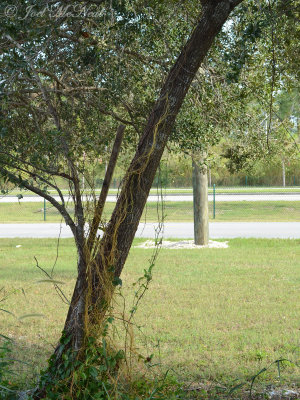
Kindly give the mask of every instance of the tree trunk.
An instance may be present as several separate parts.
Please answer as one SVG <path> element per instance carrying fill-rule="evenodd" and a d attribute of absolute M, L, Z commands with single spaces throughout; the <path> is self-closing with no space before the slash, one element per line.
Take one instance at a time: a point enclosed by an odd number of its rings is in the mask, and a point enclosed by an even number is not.
<path fill-rule="evenodd" d="M 193 197 L 194 219 L 194 241 L 196 245 L 207 245 L 209 238 L 209 230 L 208 207 L 208 188 L 207 171 L 207 167 L 204 165 L 199 166 L 197 162 L 194 160 L 192 161 L 193 169 Z"/>
<path fill-rule="evenodd" d="M 204 2 L 203 11 L 198 23 L 170 72 L 162 88 L 160 95 L 153 108 L 133 159 L 124 178 L 121 191 L 110 221 L 100 242 L 98 252 L 94 260 L 86 259 L 80 261 L 84 266 L 78 276 L 70 308 L 65 324 L 65 330 L 74 337 L 72 343 L 74 350 L 80 349 L 83 344 L 84 332 L 77 335 L 77 329 L 86 329 L 84 322 L 83 310 L 98 309 L 99 314 L 104 315 L 113 292 L 113 280 L 120 276 L 131 246 L 151 187 L 164 149 L 183 101 L 193 79 L 200 65 L 207 53 L 216 35 L 217 35 L 232 9 L 243 0 L 216 0 Z M 91 292 L 90 304 L 86 304 L 87 292 Z M 88 287 L 89 283 L 93 287 Z"/>
<path fill-rule="evenodd" d="M 64 328 L 64 332 L 66 336 L 72 336 L 72 341 L 71 346 L 75 352 L 79 352 L 82 347 L 85 335 L 86 330 L 85 321 L 86 299 L 87 288 L 86 271 L 86 266 L 85 261 L 79 254 L 78 259 L 78 275 L 72 297 L 67 316 Z M 57 353 L 59 347 L 56 350 Z"/>

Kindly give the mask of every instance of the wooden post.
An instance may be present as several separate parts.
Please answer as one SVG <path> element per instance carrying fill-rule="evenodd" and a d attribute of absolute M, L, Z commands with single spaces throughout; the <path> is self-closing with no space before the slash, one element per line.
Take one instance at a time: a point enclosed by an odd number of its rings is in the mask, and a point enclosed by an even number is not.
<path fill-rule="evenodd" d="M 194 217 L 194 240 L 196 245 L 207 245 L 209 237 L 208 207 L 208 189 L 207 168 L 204 164 L 199 166 L 193 158 L 193 195 Z"/>
<path fill-rule="evenodd" d="M 285 161 L 283 157 L 282 162 L 282 186 L 285 187 L 286 187 L 286 174 L 285 165 Z"/>

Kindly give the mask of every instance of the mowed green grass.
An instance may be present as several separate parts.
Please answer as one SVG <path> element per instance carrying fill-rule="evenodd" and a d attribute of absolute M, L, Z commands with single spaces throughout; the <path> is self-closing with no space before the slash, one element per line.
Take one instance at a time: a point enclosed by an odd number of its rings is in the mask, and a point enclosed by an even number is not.
<path fill-rule="evenodd" d="M 243 201 L 238 202 L 216 202 L 216 216 L 215 221 L 300 221 L 300 201 L 259 201 L 255 202 Z M 18 203 L 4 203 L 0 204 L 0 223 L 44 222 L 44 218 L 43 203 L 31 203 L 22 202 Z M 193 202 L 164 202 L 164 213 L 166 222 L 193 222 Z M 157 203 L 148 202 L 141 220 L 150 222 L 158 220 L 157 209 Z M 46 212 L 46 222 L 57 222 L 61 221 L 61 217 L 54 207 L 47 203 Z M 104 218 L 109 219 L 115 203 L 107 203 L 105 207 Z M 211 221 L 213 216 L 213 204 L 209 201 L 209 214 Z M 69 212 L 73 215 L 73 208 L 71 203 L 69 206 Z"/>
<path fill-rule="evenodd" d="M 142 326 L 146 337 L 136 332 L 135 340 L 140 352 L 155 352 L 155 362 L 160 360 L 163 368 L 172 368 L 185 381 L 231 382 L 248 378 L 273 361 L 283 357 L 293 361 L 299 360 L 300 270 L 300 240 L 273 240 L 235 239 L 229 241 L 229 249 L 161 250 L 154 271 L 154 278 L 136 314 L 136 323 Z M 28 382 L 45 363 L 60 335 L 67 310 L 50 283 L 41 282 L 45 277 L 35 265 L 34 255 L 38 260 L 39 264 L 49 272 L 56 258 L 57 240 L 0 239 L 0 280 L 1 296 L 8 296 L 0 303 L 0 307 L 14 313 L 14 316 L 4 312 L 0 313 L 0 333 L 13 338 L 15 342 L 15 356 L 29 362 L 29 366 L 22 366 L 21 378 Z M 55 269 L 54 278 L 65 283 L 62 288 L 67 296 L 71 297 L 76 275 L 76 258 L 73 240 L 63 238 L 60 242 L 58 259 Z M 133 283 L 143 274 L 143 270 L 148 267 L 152 249 L 132 248 L 122 276 L 124 293 L 129 311 L 134 290 Z M 282 371 L 283 382 L 299 384 L 299 369 L 290 365 Z M 260 378 L 266 383 L 277 383 L 277 370 L 274 366 Z"/>

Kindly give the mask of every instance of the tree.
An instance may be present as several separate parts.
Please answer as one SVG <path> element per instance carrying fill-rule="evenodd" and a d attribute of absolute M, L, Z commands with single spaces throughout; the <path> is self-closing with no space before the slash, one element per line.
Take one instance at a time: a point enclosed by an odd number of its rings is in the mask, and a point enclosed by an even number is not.
<path fill-rule="evenodd" d="M 94 70 L 93 57 L 99 62 L 115 56 L 114 51 L 105 47 L 100 57 L 94 54 L 91 48 L 81 44 L 92 35 L 97 36 L 97 40 L 102 40 L 101 34 L 93 30 L 93 35 L 85 31 L 80 24 L 66 27 L 65 19 L 60 27 L 50 24 L 50 28 L 45 24 L 33 41 L 36 45 L 39 39 L 42 49 L 33 51 L 25 31 L 6 32 L 2 38 L 4 49 L 1 61 L 5 68 L 2 81 L 2 106 L 0 172 L 4 178 L 45 198 L 57 208 L 73 232 L 78 254 L 78 275 L 64 329 L 64 335 L 70 339 L 68 349 L 83 357 L 87 337 L 99 331 L 99 325 L 103 324 L 115 287 L 118 283 L 153 181 L 159 163 L 179 110 L 200 65 L 231 11 L 239 4 L 242 0 L 202 0 L 202 13 L 187 42 L 167 76 L 140 136 L 136 152 L 126 173 L 114 211 L 101 239 L 96 236 L 109 180 L 108 176 L 92 215 L 89 233 L 84 233 L 86 221 L 79 183 L 80 157 L 84 152 L 93 158 L 98 157 L 105 144 L 105 140 L 95 140 L 95 132 L 100 125 L 103 130 L 107 121 L 103 116 L 108 114 L 120 122 L 134 127 L 133 123 L 116 114 L 117 107 L 115 81 L 115 74 L 121 74 L 119 63 L 112 70 L 112 76 Z M 68 180 L 75 207 L 74 221 L 66 210 L 64 197 L 54 180 L 58 177 Z M 120 145 L 124 127 L 120 125 L 111 158 L 112 167 Z M 55 73 L 46 68 L 47 53 L 58 57 Z M 117 7 L 120 25 L 126 20 L 133 20 L 133 14 Z M 13 81 L 4 73 L 10 71 L 12 58 L 19 67 Z M 59 193 L 61 201 L 55 200 L 41 184 L 52 187 Z M 62 361 L 61 346 L 57 346 L 55 354 L 57 367 Z M 64 39 L 69 37 L 70 31 L 76 41 L 74 46 L 66 46 Z M 101 108 L 108 90 L 114 95 L 109 100 L 109 107 Z M 83 65 L 75 63 L 83 56 L 87 58 L 87 69 L 82 71 Z M 19 129 L 22 121 L 27 121 L 25 130 Z M 104 72 L 112 67 L 109 63 Z M 54 39 L 64 38 L 56 43 Z M 58 66 L 64 60 L 62 69 Z M 125 89 L 121 82 L 120 90 Z M 14 103 L 17 110 L 12 109 Z M 102 109 L 102 114 L 97 113 Z"/>
<path fill-rule="evenodd" d="M 196 245 L 207 245 L 209 235 L 208 212 L 208 179 L 207 174 L 208 164 L 214 162 L 216 146 L 230 135 L 232 131 L 238 127 L 243 130 L 248 124 L 244 126 L 244 103 L 242 93 L 236 82 L 228 82 L 225 78 L 227 71 L 220 50 L 220 39 L 218 39 L 211 50 L 209 56 L 202 65 L 192 84 L 191 89 L 179 114 L 176 125 L 171 137 L 172 148 L 178 152 L 182 152 L 192 159 L 193 182 L 194 224 L 194 240 Z"/>
<path fill-rule="evenodd" d="M 297 76 L 298 72 L 295 68 L 295 62 L 299 49 L 297 38 L 300 34 L 294 28 L 294 19 L 298 12 L 299 1 L 274 1 L 272 2 L 250 2 L 250 8 L 244 4 L 240 5 L 243 12 L 234 13 L 228 39 L 224 36 L 220 36 L 222 58 L 224 63 L 224 75 L 231 86 L 238 84 L 240 91 L 240 103 L 239 110 L 233 119 L 237 118 L 238 122 L 230 127 L 231 131 L 225 143 L 223 139 L 223 153 L 228 160 L 227 165 L 231 172 L 243 171 L 247 172 L 254 171 L 257 165 L 266 166 L 278 158 L 284 172 L 285 166 L 284 158 L 293 158 L 295 154 L 300 152 L 297 146 L 297 137 L 290 129 L 289 117 L 283 112 L 282 101 L 287 91 L 293 99 L 293 91 L 297 91 Z M 295 116 L 298 111 L 292 106 Z M 298 103 L 291 100 L 292 105 Z M 285 61 L 289 59 L 289 64 Z"/>

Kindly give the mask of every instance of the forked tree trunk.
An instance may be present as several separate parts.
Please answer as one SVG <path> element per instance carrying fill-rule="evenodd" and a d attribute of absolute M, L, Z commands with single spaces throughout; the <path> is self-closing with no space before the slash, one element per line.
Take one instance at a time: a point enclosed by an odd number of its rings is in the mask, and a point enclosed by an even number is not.
<path fill-rule="evenodd" d="M 243 0 L 203 0 L 203 11 L 198 23 L 170 72 L 162 88 L 159 98 L 155 104 L 149 118 L 135 155 L 128 169 L 123 182 L 122 189 L 111 218 L 100 244 L 95 263 L 89 269 L 91 276 L 84 266 L 82 270 L 86 272 L 79 274 L 74 291 L 72 301 L 65 325 L 66 334 L 72 336 L 72 345 L 74 350 L 79 350 L 83 343 L 85 324 L 85 318 L 83 310 L 86 310 L 87 279 L 92 279 L 92 291 L 91 306 L 98 308 L 100 313 L 105 311 L 108 303 L 105 299 L 108 290 L 101 280 L 107 273 L 112 279 L 120 276 L 131 246 L 152 184 L 167 141 L 183 101 L 193 79 L 202 61 L 206 55 L 215 37 L 228 17 L 230 11 Z M 78 329 L 81 329 L 81 335 L 77 334 Z M 82 264 L 86 260 L 80 260 Z"/>

